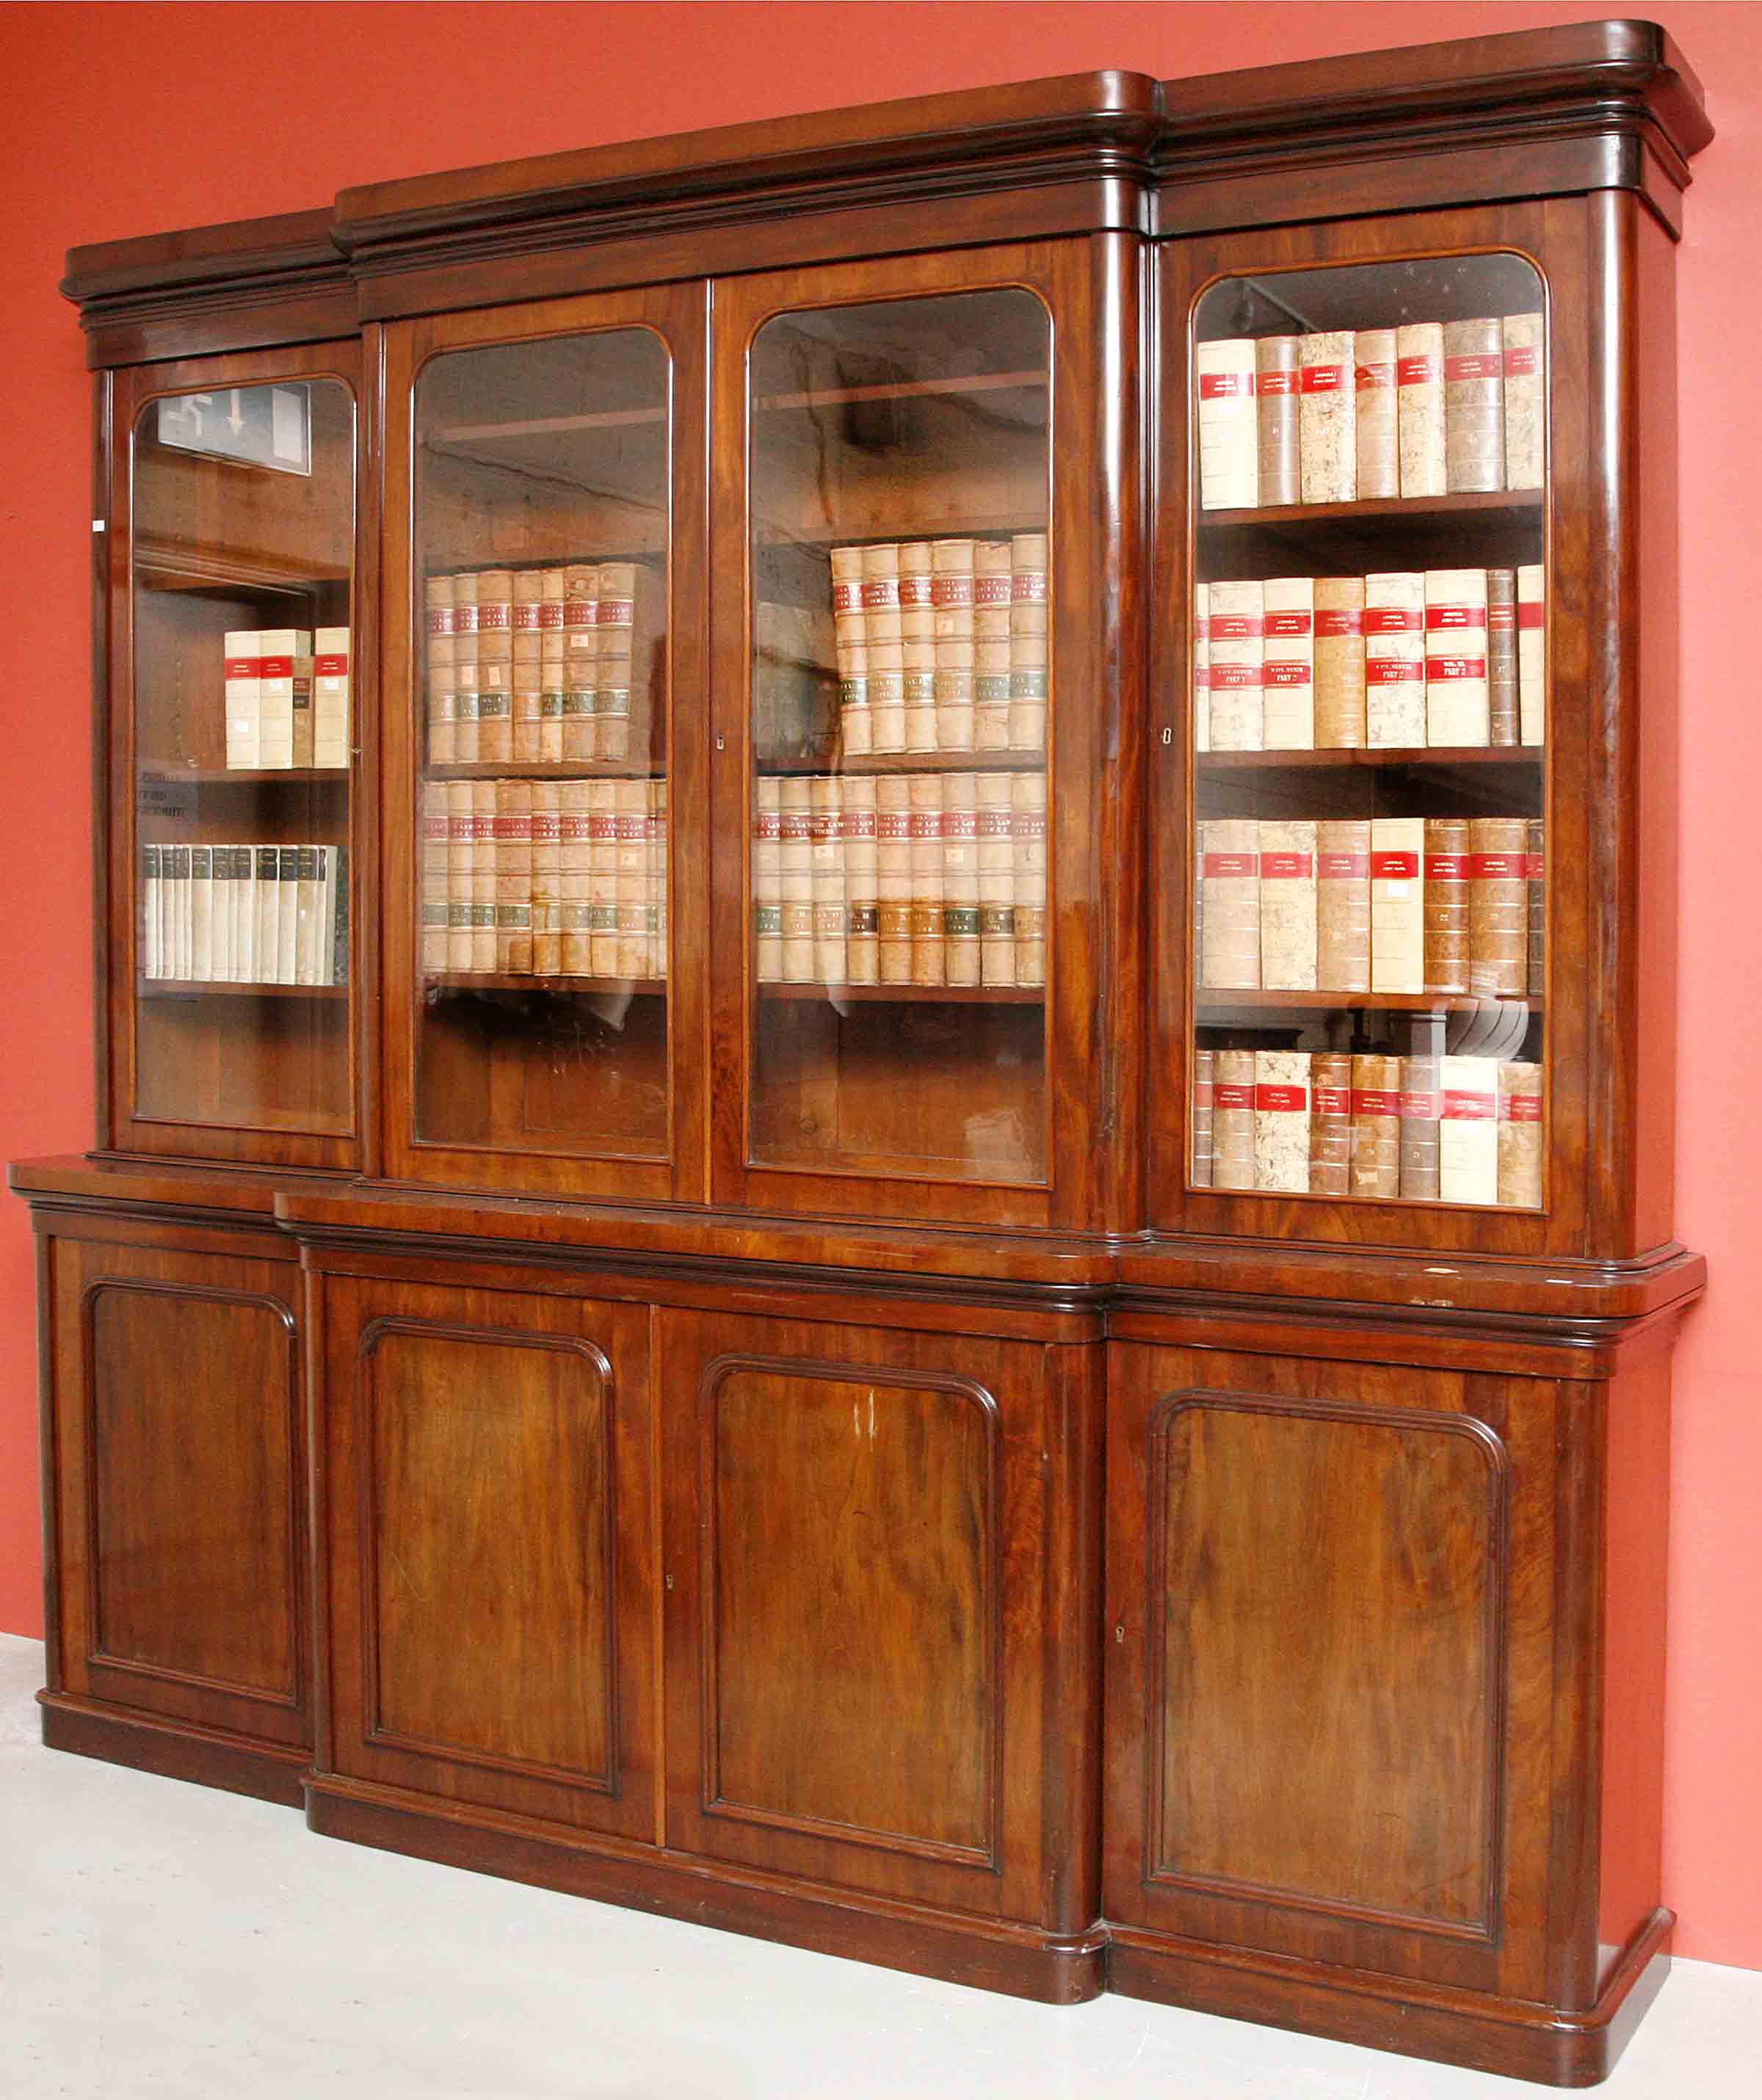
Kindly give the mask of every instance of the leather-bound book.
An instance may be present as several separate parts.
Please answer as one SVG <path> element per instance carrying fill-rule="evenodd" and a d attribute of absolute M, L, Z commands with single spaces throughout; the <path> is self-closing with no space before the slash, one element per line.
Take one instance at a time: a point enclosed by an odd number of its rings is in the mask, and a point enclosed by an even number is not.
<path fill-rule="evenodd" d="M 1445 324 L 1443 330 L 1446 491 L 1451 493 L 1497 491 L 1504 487 L 1504 347 L 1502 322 L 1495 317 L 1466 320 Z"/>
<path fill-rule="evenodd" d="M 1315 990 L 1317 984 L 1317 823 L 1310 820 L 1261 820 L 1258 828 L 1258 852 L 1261 986 L 1269 990 Z"/>
<path fill-rule="evenodd" d="M 1541 1065 L 1532 1061 L 1504 1061 L 1499 1065 L 1498 1201 L 1503 1206 L 1539 1209 L 1543 1202 L 1543 1152 L 1544 1132 Z"/>
<path fill-rule="evenodd" d="M 1406 498 L 1439 496 L 1446 492 L 1446 426 L 1443 364 L 1443 330 L 1437 322 L 1403 324 L 1397 331 L 1398 421 L 1401 496 Z"/>
<path fill-rule="evenodd" d="M 1365 605 L 1362 621 L 1366 647 L 1367 742 L 1374 748 L 1411 748 L 1427 743 L 1424 572 L 1380 572 L 1365 577 Z"/>
<path fill-rule="evenodd" d="M 1258 503 L 1261 507 L 1297 503 L 1302 500 L 1300 439 L 1300 338 L 1293 334 L 1261 338 L 1256 341 L 1256 402 L 1258 444 Z"/>
<path fill-rule="evenodd" d="M 1401 1058 L 1380 1053 L 1360 1053 L 1352 1057 L 1353 1118 L 1350 1193 L 1358 1198 L 1393 1198 L 1399 1194 Z"/>
<path fill-rule="evenodd" d="M 1517 569 L 1517 647 L 1521 743 L 1538 748 L 1543 743 L 1545 729 L 1546 647 L 1544 580 L 1541 564 L 1523 565 Z"/>
<path fill-rule="evenodd" d="M 1543 485 L 1546 444 L 1545 319 L 1541 312 L 1531 312 L 1504 317 L 1502 332 L 1506 487 L 1513 489 L 1539 488 Z"/>
<path fill-rule="evenodd" d="M 1442 1104 L 1439 1087 L 1439 1061 L 1434 1057 L 1408 1057 L 1401 1060 L 1402 1070 L 1399 1140 L 1400 1156 L 1399 1194 L 1403 1200 L 1435 1200 L 1440 1193 L 1439 1132 Z"/>
<path fill-rule="evenodd" d="M 1197 1048 L 1193 1052 L 1190 1178 L 1192 1187 L 1208 1188 L 1212 1185 L 1213 1133 L 1214 1052 Z"/>
<path fill-rule="evenodd" d="M 1470 827 L 1467 819 L 1429 818 L 1424 819 L 1424 990 L 1440 993 L 1465 994 L 1471 990 L 1469 885 Z"/>
<path fill-rule="evenodd" d="M 1213 1105 L 1213 1186 L 1221 1189 L 1251 1190 L 1256 1186 L 1256 1053 L 1252 1051 L 1220 1050 L 1215 1053 Z"/>
<path fill-rule="evenodd" d="M 1490 743 L 1500 747 L 1516 746 L 1519 741 L 1519 707 L 1517 637 L 1516 570 L 1499 568 L 1487 570 L 1487 660 Z"/>
<path fill-rule="evenodd" d="M 1290 1193 L 1308 1193 L 1310 1138 L 1310 1056 L 1304 1052 L 1259 1051 L 1256 1052 L 1255 1185 L 1258 1189 Z"/>
<path fill-rule="evenodd" d="M 1526 825 L 1526 872 L 1527 904 L 1527 991 L 1532 999 L 1546 995 L 1546 952 L 1545 822 L 1540 818 L 1528 819 Z"/>
<path fill-rule="evenodd" d="M 1311 1057 L 1311 1109 L 1309 1187 L 1311 1194 L 1344 1197 L 1350 1193 L 1352 1112 L 1352 1057 L 1345 1053 L 1318 1052 Z"/>
<path fill-rule="evenodd" d="M 1400 494 L 1400 465 L 1398 438 L 1398 408 L 1397 380 L 1396 329 L 1379 329 L 1358 331 L 1355 338 L 1356 479 L 1358 500 L 1395 497 Z"/>
<path fill-rule="evenodd" d="M 1371 911 L 1370 862 L 1371 824 L 1369 819 L 1323 819 L 1317 823 L 1317 987 L 1327 991 L 1365 992 L 1371 987 Z"/>
<path fill-rule="evenodd" d="M 1266 580 L 1263 584 L 1262 743 L 1265 749 L 1307 750 L 1315 747 L 1314 580 L 1306 576 Z"/>
<path fill-rule="evenodd" d="M 1208 587 L 1210 748 L 1216 752 L 1264 748 L 1264 585 L 1258 580 L 1215 581 Z"/>
<path fill-rule="evenodd" d="M 1356 494 L 1356 421 L 1354 337 L 1349 330 L 1310 333 L 1300 338 L 1300 437 L 1302 500 L 1306 504 L 1353 501 Z"/>
<path fill-rule="evenodd" d="M 1203 914 L 1200 982 L 1203 986 L 1217 989 L 1259 989 L 1260 981 L 1259 826 L 1253 819 L 1212 819 L 1201 825 Z"/>
<path fill-rule="evenodd" d="M 1469 824 L 1470 990 L 1477 997 L 1523 999 L 1528 992 L 1528 951 L 1527 822 L 1521 818 L 1474 818 Z"/>
<path fill-rule="evenodd" d="M 1362 577 L 1317 577 L 1314 582 L 1314 741 L 1319 748 L 1359 748 L 1367 743 L 1366 646 L 1364 633 L 1365 580 Z"/>

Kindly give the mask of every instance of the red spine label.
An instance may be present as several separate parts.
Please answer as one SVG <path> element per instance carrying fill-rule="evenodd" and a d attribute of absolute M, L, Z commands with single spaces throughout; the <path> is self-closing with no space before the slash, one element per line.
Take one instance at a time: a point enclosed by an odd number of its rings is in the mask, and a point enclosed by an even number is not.
<path fill-rule="evenodd" d="M 1445 359 L 1444 374 L 1446 383 L 1495 380 L 1504 377 L 1504 362 L 1503 352 L 1464 354 Z"/>
<path fill-rule="evenodd" d="M 1360 364 L 1356 368 L 1356 387 L 1358 391 L 1392 389 L 1395 383 L 1395 366 L 1392 362 L 1377 361 L 1369 364 Z"/>
<path fill-rule="evenodd" d="M 264 659 L 252 657 L 225 659 L 224 676 L 227 680 L 260 678 L 263 675 L 262 667 Z"/>
<path fill-rule="evenodd" d="M 1367 686 L 1423 681 L 1424 668 L 1420 661 L 1395 659 L 1373 659 L 1365 667 Z"/>
<path fill-rule="evenodd" d="M 267 656 L 258 660 L 260 676 L 265 679 L 290 678 L 294 674 L 294 659 L 290 656 Z"/>
<path fill-rule="evenodd" d="M 901 576 L 899 580 L 899 601 L 902 608 L 927 609 L 934 604 L 932 580 L 928 571 Z"/>
<path fill-rule="evenodd" d="M 1309 1103 L 1307 1088 L 1287 1084 L 1256 1084 L 1255 1090 L 1255 1105 L 1257 1110 L 1266 1112 L 1298 1112 L 1306 1110 Z"/>
<path fill-rule="evenodd" d="M 1403 387 L 1439 383 L 1442 375 L 1439 360 L 1429 355 L 1403 356 L 1397 360 L 1397 375 L 1398 384 Z"/>
<path fill-rule="evenodd" d="M 1402 1118 L 1419 1121 L 1437 1121 L 1441 1114 L 1442 1097 L 1436 1091 L 1403 1092 L 1398 1096 L 1398 1113 Z"/>
<path fill-rule="evenodd" d="M 989 575 L 974 579 L 974 602 L 978 605 L 996 605 L 1009 603 L 1012 600 L 1013 579 L 1009 576 Z"/>
<path fill-rule="evenodd" d="M 598 602 L 595 619 L 597 626 L 630 626 L 634 621 L 634 600 L 630 598 L 602 598 Z"/>
<path fill-rule="evenodd" d="M 1490 603 L 1487 611 L 1487 624 L 1490 632 L 1501 633 L 1514 632 L 1517 625 L 1515 602 L 1508 602 Z"/>
<path fill-rule="evenodd" d="M 1249 1110 L 1255 1106 L 1255 1090 L 1252 1087 L 1220 1083 L 1214 1087 L 1214 1106 L 1217 1110 Z"/>
<path fill-rule="evenodd" d="M 1477 880 L 1515 880 L 1525 879 L 1527 858 L 1526 854 L 1480 854 L 1468 856 L 1469 879 Z"/>
<path fill-rule="evenodd" d="M 449 607 L 431 607 L 427 611 L 427 632 L 431 635 L 447 635 L 454 632 L 454 609 Z"/>
<path fill-rule="evenodd" d="M 1512 1122 L 1539 1123 L 1543 1118 L 1543 1102 L 1540 1094 L 1508 1095 L 1500 1096 L 1499 1105 L 1499 1119 Z"/>
<path fill-rule="evenodd" d="M 1010 599 L 1014 603 L 1038 603 L 1045 602 L 1047 594 L 1046 571 L 1037 570 L 1021 570 L 1014 571 L 1010 580 Z"/>
<path fill-rule="evenodd" d="M 349 660 L 346 655 L 328 655 L 315 658 L 314 662 L 314 672 L 316 676 L 337 677 L 347 675 Z"/>
<path fill-rule="evenodd" d="M 1264 682 L 1264 666 L 1261 664 L 1221 664 L 1214 663 L 1209 666 L 1208 685 L 1214 689 L 1260 687 Z"/>
<path fill-rule="evenodd" d="M 861 589 L 861 603 L 864 609 L 897 609 L 900 603 L 898 579 L 894 577 L 864 577 Z"/>
<path fill-rule="evenodd" d="M 832 586 L 832 607 L 835 612 L 858 610 L 861 603 L 861 586 L 859 582 L 842 578 L 834 580 Z"/>
<path fill-rule="evenodd" d="M 1544 880 L 1544 857 L 1543 854 L 1527 854 L 1525 857 L 1525 870 L 1526 879 L 1530 881 L 1539 881 Z"/>
<path fill-rule="evenodd" d="M 1382 850 L 1373 852 L 1370 857 L 1370 872 L 1373 880 L 1406 880 L 1417 878 L 1420 873 L 1420 854 L 1413 851 Z"/>
<path fill-rule="evenodd" d="M 514 630 L 519 632 L 536 632 L 539 625 L 539 605 L 535 602 L 519 602 L 514 604 L 511 610 L 511 624 Z"/>
<path fill-rule="evenodd" d="M 1426 665 L 1427 677 L 1431 682 L 1443 682 L 1455 680 L 1484 680 L 1488 674 L 1485 657 L 1448 656 L 1429 656 Z"/>
<path fill-rule="evenodd" d="M 1539 629 L 1543 625 L 1543 606 L 1542 601 L 1535 599 L 1526 599 L 1520 602 L 1517 608 L 1517 624 L 1521 629 Z"/>
<path fill-rule="evenodd" d="M 1259 867 L 1259 857 L 1252 854 L 1221 853 L 1208 853 L 1202 857 L 1201 867 L 1203 878 L 1207 880 L 1230 879 L 1256 876 Z"/>
<path fill-rule="evenodd" d="M 1301 637 L 1311 634 L 1313 625 L 1312 614 L 1301 611 L 1282 611 L 1266 614 L 1261 624 L 1261 632 L 1265 637 Z"/>
<path fill-rule="evenodd" d="M 1311 667 L 1305 662 L 1266 663 L 1263 668 L 1263 684 L 1269 687 L 1293 687 L 1309 685 L 1312 677 Z"/>
<path fill-rule="evenodd" d="M 1255 390 L 1258 397 L 1266 398 L 1292 395 L 1297 391 L 1297 373 L 1296 368 L 1278 368 L 1260 373 L 1256 376 Z"/>
<path fill-rule="evenodd" d="M 1496 1114 L 1496 1096 L 1488 1094 L 1447 1090 L 1443 1096 L 1442 1115 L 1447 1120 L 1493 1120 Z"/>
<path fill-rule="evenodd" d="M 1311 879 L 1314 872 L 1314 859 L 1310 854 L 1292 852 L 1274 851 L 1262 853 L 1259 857 L 1261 879 Z"/>
<path fill-rule="evenodd" d="M 1425 629 L 1429 632 L 1484 628 L 1487 624 L 1487 608 L 1481 605 L 1458 604 L 1428 606 L 1425 614 Z"/>
<path fill-rule="evenodd" d="M 541 631 L 560 631 L 564 624 L 563 603 L 561 600 L 544 600 L 539 604 L 537 625 Z"/>
<path fill-rule="evenodd" d="M 1504 376 L 1508 378 L 1535 376 L 1540 370 L 1539 354 L 1537 346 L 1525 345 L 1507 348 L 1504 353 Z"/>
<path fill-rule="evenodd" d="M 1421 632 L 1422 615 L 1420 611 L 1391 607 L 1367 607 L 1362 616 L 1362 630 L 1367 636 Z"/>
<path fill-rule="evenodd" d="M 1305 365 L 1301 371 L 1301 386 L 1303 394 L 1310 394 L 1340 391 L 1344 386 L 1346 368 L 1341 364 Z"/>
<path fill-rule="evenodd" d="M 456 606 L 453 611 L 453 632 L 456 634 L 474 634 L 479 631 L 479 607 L 474 603 L 468 605 Z"/>
<path fill-rule="evenodd" d="M 1364 631 L 1362 614 L 1358 609 L 1324 611 L 1316 613 L 1314 631 L 1318 638 L 1336 638 L 1362 635 Z"/>
<path fill-rule="evenodd" d="M 1199 399 L 1203 401 L 1221 399 L 1243 398 L 1251 395 L 1255 388 L 1253 374 L 1239 372 L 1211 372 L 1199 376 Z"/>
<path fill-rule="evenodd" d="M 1318 877 L 1323 880 L 1367 879 L 1369 871 L 1369 858 L 1367 854 L 1342 853 L 1323 853 L 1318 858 Z"/>
<path fill-rule="evenodd" d="M 509 629 L 510 606 L 504 602 L 480 602 L 477 607 L 479 632 L 501 631 Z"/>
<path fill-rule="evenodd" d="M 1208 629 L 1209 638 L 1212 641 L 1259 638 L 1264 633 L 1264 621 L 1259 615 L 1214 613 L 1210 615 Z"/>
<path fill-rule="evenodd" d="M 1354 1090 L 1352 1094 L 1353 1113 L 1355 1118 L 1365 1118 L 1398 1116 L 1400 1110 L 1400 1096 L 1395 1092 L 1380 1090 Z"/>
<path fill-rule="evenodd" d="M 1351 1114 L 1352 1095 L 1347 1088 L 1316 1088 L 1314 1093 L 1314 1112 L 1318 1116 L 1346 1118 Z"/>
<path fill-rule="evenodd" d="M 937 607 L 973 605 L 975 602 L 975 580 L 969 572 L 937 574 L 932 580 L 932 604 Z"/>
<path fill-rule="evenodd" d="M 1469 879 L 1468 870 L 1468 857 L 1464 854 L 1426 854 L 1424 863 L 1425 876 L 1428 882 L 1464 882 Z"/>

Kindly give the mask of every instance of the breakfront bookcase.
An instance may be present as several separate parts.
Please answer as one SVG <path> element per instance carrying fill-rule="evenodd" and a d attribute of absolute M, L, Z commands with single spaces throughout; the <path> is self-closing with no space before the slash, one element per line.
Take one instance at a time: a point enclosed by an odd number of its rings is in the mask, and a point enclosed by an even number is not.
<path fill-rule="evenodd" d="M 1655 26 L 1612 21 L 1181 81 L 1101 73 L 355 188 L 327 210 L 75 250 L 68 270 L 94 368 L 99 1144 L 12 1169 L 40 1236 L 50 1744 L 297 1805 L 319 1832 L 1031 1996 L 1074 2003 L 1109 1988 L 1570 2085 L 1602 2076 L 1667 1971 L 1658 1815 L 1670 1346 L 1704 1270 L 1671 1237 L 1676 670 L 1673 253 L 1689 157 L 1711 136 L 1694 77 Z M 1309 483 L 1272 457 L 1243 501 L 1210 417 L 1229 358 L 1468 323 L 1446 369 L 1444 478 Z M 1371 856 L 1372 966 L 1285 967 L 1279 874 L 1326 883 Z M 1459 472 L 1455 392 L 1506 370 L 1507 457 Z M 1441 573 L 1481 578 L 1489 610 L 1429 616 L 1389 589 Z M 1315 731 L 1358 640 L 1371 730 Z M 1451 641 L 1482 672 L 1481 717 L 1425 660 Z M 316 743 L 301 741 L 302 654 L 314 649 Z M 1335 592 L 1292 627 L 1288 587 Z"/>

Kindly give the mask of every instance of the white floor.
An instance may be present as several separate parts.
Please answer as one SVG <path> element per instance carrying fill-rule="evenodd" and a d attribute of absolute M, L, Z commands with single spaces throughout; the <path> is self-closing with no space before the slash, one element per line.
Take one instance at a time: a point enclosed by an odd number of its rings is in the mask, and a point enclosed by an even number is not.
<path fill-rule="evenodd" d="M 1542 2089 L 1115 1997 L 1063 2012 L 567 1898 L 311 1837 L 297 1813 L 42 1749 L 32 1696 L 42 1678 L 40 1646 L 0 1635 L 0 2094 L 6 2100 L 870 2100 L 910 2093 L 965 2100 L 1467 2100 Z M 1762 1973 L 1680 1963 L 1605 2091 L 1620 2100 L 1758 2100 L 1762 2094 Z"/>

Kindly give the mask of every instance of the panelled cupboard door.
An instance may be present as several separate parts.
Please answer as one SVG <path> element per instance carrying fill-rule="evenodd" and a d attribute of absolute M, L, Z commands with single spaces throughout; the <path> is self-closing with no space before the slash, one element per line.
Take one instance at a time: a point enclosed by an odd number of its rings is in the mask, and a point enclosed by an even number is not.
<path fill-rule="evenodd" d="M 1129 361 L 1137 345 L 1137 254 L 1111 236 L 750 276 L 715 285 L 712 489 L 715 1033 L 728 1052 L 714 1109 L 714 1188 L 719 1202 L 1018 1225 L 1105 1225 L 1135 1194 L 1102 1173 L 1095 1138 L 1111 1107 L 1136 1095 L 1122 1079 L 1137 1032 L 1106 1021 L 1134 1009 L 1137 743 L 1121 730 L 1120 694 L 1137 660 L 1117 646 L 1137 513 Z M 1110 1157 L 1135 1159 L 1129 1136 Z"/>
<path fill-rule="evenodd" d="M 1111 1343 L 1105 1899 L 1124 1936 L 1164 1934 L 1521 1997 L 1544 1996 L 1552 1770 L 1571 1749 L 1572 1701 L 1553 1703 L 1554 1449 L 1579 1389 L 1534 1379 Z"/>
<path fill-rule="evenodd" d="M 653 1839 L 653 1623 L 647 1425 L 647 1312 L 582 1300 L 329 1277 L 323 1288 L 327 1414 L 323 1463 L 329 1547 L 329 1740 L 318 1753 L 323 1771 L 633 1840 Z"/>
<path fill-rule="evenodd" d="M 1632 636 L 1617 601 L 1632 583 L 1601 544 L 1617 460 L 1595 403 L 1620 386 L 1591 290 L 1598 272 L 1630 267 L 1615 247 L 1602 258 L 1584 199 L 1561 198 L 1171 240 L 1158 249 L 1161 453 L 1151 803 L 1150 1218 L 1162 1229 L 1538 1255 L 1611 1251 L 1621 1242 L 1587 1211 L 1602 1156 L 1625 1156 L 1625 1140 L 1598 1130 L 1601 1055 L 1637 993 L 1603 982 L 1628 934 L 1609 918 L 1626 887 L 1632 800 L 1612 774 L 1632 734 Z M 1254 1109 L 1300 1105 L 1314 1124 L 1308 1157 L 1255 1156 Z M 1234 478 L 1218 416 L 1259 364 L 1259 395 Z M 1342 443 L 1329 452 L 1311 410 L 1342 381 Z M 1618 692 L 1622 737 L 1600 730 L 1587 695 Z M 1670 721 L 1675 696 L 1663 681 L 1648 703 Z M 1435 444 L 1424 444 L 1427 399 L 1438 406 Z"/>
<path fill-rule="evenodd" d="M 1070 1349 L 869 1328 L 678 1312 L 662 1315 L 660 1370 L 668 1500 L 668 1842 L 678 1849 L 889 1897 L 1072 1932 L 1093 1922 L 1093 1885 L 1062 1853 L 1063 1819 L 1081 1824 L 1080 1780 L 1062 1773 L 1062 1747 L 1084 1724 L 1049 1654 L 1048 1598 L 1069 1599 L 1061 1501 L 1081 1491 L 1080 1423 L 1088 1400 Z M 1081 1607 L 1072 1603 L 1064 1661 L 1081 1674 Z"/>
<path fill-rule="evenodd" d="M 580 1196 L 703 1199 L 707 1193 L 705 999 L 708 879 L 705 838 L 704 380 L 707 289 L 700 283 L 396 323 L 385 335 L 388 439 L 386 517 L 386 1150 L 395 1176 L 457 1187 Z"/>
<path fill-rule="evenodd" d="M 309 1742 L 305 1433 L 297 1322 L 298 1270 L 292 1262 L 57 1236 L 47 1243 L 55 1500 L 51 1593 L 55 1597 L 61 1692 L 276 1745 Z"/>

